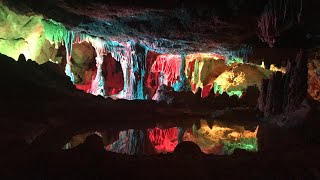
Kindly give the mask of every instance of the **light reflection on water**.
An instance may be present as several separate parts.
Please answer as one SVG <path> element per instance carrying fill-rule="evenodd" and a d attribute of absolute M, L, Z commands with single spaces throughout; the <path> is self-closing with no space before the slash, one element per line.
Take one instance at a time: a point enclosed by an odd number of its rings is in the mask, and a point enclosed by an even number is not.
<path fill-rule="evenodd" d="M 104 140 L 105 148 L 108 151 L 131 155 L 136 154 L 150 154 L 169 153 L 173 152 L 178 143 L 182 141 L 191 141 L 197 144 L 204 153 L 208 154 L 223 155 L 227 154 L 228 155 L 233 153 L 235 149 L 242 149 L 255 152 L 258 151 L 258 142 L 257 135 L 258 127 L 257 125 L 254 131 L 246 130 L 244 126 L 230 125 L 221 125 L 221 123 L 215 123 L 210 127 L 206 120 L 200 120 L 200 126 L 198 129 L 195 124 L 190 128 L 185 129 L 178 127 L 164 129 L 156 128 L 144 130 L 135 130 L 131 129 L 124 131 L 120 131 L 119 134 L 118 139 L 112 139 L 111 142 L 107 132 L 90 132 L 72 137 L 71 141 L 65 145 L 64 149 L 72 148 L 84 142 L 84 141 L 89 135 L 98 134 Z M 105 140 L 109 138 L 109 142 Z"/>

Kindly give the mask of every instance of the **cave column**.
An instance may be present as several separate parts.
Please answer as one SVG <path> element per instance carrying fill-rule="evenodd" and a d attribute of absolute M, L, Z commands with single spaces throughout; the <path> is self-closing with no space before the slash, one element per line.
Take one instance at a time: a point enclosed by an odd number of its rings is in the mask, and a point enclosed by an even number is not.
<path fill-rule="evenodd" d="M 128 41 L 130 42 L 127 42 L 125 51 L 121 60 L 120 61 L 122 67 L 124 79 L 124 87 L 122 92 L 121 93 L 122 98 L 128 99 L 130 100 L 137 99 L 141 99 L 141 100 L 146 98 L 144 91 L 144 79 L 146 71 L 146 59 L 148 50 L 144 47 L 139 44 L 132 41 Z"/>
<path fill-rule="evenodd" d="M 135 81 L 133 83 L 132 81 L 133 89 L 133 93 L 134 99 L 138 99 L 142 100 L 146 99 L 145 93 L 144 90 L 144 81 L 146 73 L 146 59 L 148 51 L 148 49 L 140 44 L 141 43 L 136 43 L 135 45 L 131 44 L 132 56 L 132 61 L 133 59 L 132 66 L 132 74 L 134 77 Z"/>
<path fill-rule="evenodd" d="M 185 72 L 186 72 L 186 54 L 182 53 L 184 54 L 181 54 L 180 61 L 180 66 L 179 81 L 178 81 L 174 84 L 173 85 L 174 90 L 179 92 L 184 91 L 188 91 L 190 90 L 190 86 Z"/>
<path fill-rule="evenodd" d="M 72 64 L 71 62 L 72 46 L 75 36 L 74 32 L 68 32 L 66 37 L 64 38 L 64 42 L 63 40 L 66 50 L 66 58 L 67 62 L 66 64 L 65 71 L 66 75 L 70 77 L 71 80 L 74 84 L 74 75 L 73 75 L 71 66 Z"/>
<path fill-rule="evenodd" d="M 96 63 L 97 71 L 95 79 L 92 81 L 91 92 L 93 94 L 97 96 L 98 95 L 105 96 L 104 83 L 104 78 L 102 74 L 102 71 L 103 57 L 102 53 L 97 50 L 95 51 L 97 52 Z"/>

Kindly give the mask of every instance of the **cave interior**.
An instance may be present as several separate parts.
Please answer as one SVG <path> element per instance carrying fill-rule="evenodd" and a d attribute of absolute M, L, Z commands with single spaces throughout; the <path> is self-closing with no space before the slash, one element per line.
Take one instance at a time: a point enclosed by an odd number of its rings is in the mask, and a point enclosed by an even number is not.
<path fill-rule="evenodd" d="M 319 153 L 320 149 L 320 28 L 318 8 L 320 4 L 319 0 L 225 0 L 197 1 L 165 0 L 158 2 L 143 0 L 47 0 L 0 0 L 0 76 L 2 84 L 0 109 L 1 137 L 1 167 L 3 179 L 124 179 L 131 178 L 166 179 L 187 178 L 208 179 L 246 179 L 250 178 L 269 179 L 320 179 Z"/>

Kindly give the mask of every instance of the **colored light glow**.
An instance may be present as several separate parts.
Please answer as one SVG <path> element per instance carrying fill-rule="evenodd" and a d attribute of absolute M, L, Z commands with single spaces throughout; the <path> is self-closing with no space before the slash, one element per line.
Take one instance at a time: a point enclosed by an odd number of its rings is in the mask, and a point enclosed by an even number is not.
<path fill-rule="evenodd" d="M 26 59 L 36 59 L 38 54 L 40 54 L 41 49 L 43 42 L 39 39 L 42 34 L 44 30 L 42 26 L 38 25 L 37 25 L 34 30 L 29 36 L 25 38 L 25 40 L 27 43 L 26 47 L 25 47 L 20 51 L 25 55 Z"/>
<path fill-rule="evenodd" d="M 96 59 L 98 61 L 103 60 L 102 56 L 107 54 L 109 51 L 113 57 L 120 62 L 123 71 L 124 79 L 124 86 L 122 91 L 117 95 L 113 95 L 117 98 L 130 99 L 128 100 L 137 99 L 145 99 L 146 97 L 144 93 L 144 82 L 143 82 L 145 74 L 145 60 L 148 49 L 145 47 L 145 52 L 141 54 L 135 52 L 135 47 L 136 43 L 133 41 L 129 41 L 126 43 L 122 44 L 108 40 L 109 39 L 102 39 L 98 37 L 93 37 L 86 34 L 71 31 L 66 29 L 63 25 L 52 20 L 47 21 L 43 21 L 46 37 L 50 42 L 55 44 L 56 49 L 61 42 L 65 46 L 66 50 L 67 58 L 66 74 L 73 80 L 71 57 L 72 47 L 72 43 L 77 43 L 88 42 L 95 48 L 97 56 Z M 104 84 L 104 80 L 102 76 L 101 69 L 101 62 L 97 62 L 97 71 L 96 76 L 92 82 L 91 89 L 89 92 L 95 95 L 105 95 Z M 135 78 L 138 73 L 140 78 Z"/>
<path fill-rule="evenodd" d="M 224 60 L 226 59 L 225 56 L 219 54 L 213 53 L 196 53 L 192 54 L 188 54 L 186 57 L 186 59 L 194 60 L 195 59 L 208 59 L 208 60 L 212 59 L 216 60 L 220 59 Z"/>
<path fill-rule="evenodd" d="M 265 64 L 263 60 L 262 62 L 263 63 L 259 66 L 265 69 Z"/>
<path fill-rule="evenodd" d="M 198 88 L 202 88 L 202 92 L 201 97 L 205 97 L 208 96 L 213 86 L 214 80 L 214 75 L 212 74 L 218 73 L 222 70 L 224 71 L 226 66 L 225 63 L 226 58 L 223 56 L 218 54 L 210 53 L 199 53 L 195 54 L 191 54 L 186 56 L 186 62 L 185 73 L 190 82 L 192 91 L 195 93 L 197 92 Z"/>
<path fill-rule="evenodd" d="M 243 149 L 249 151 L 258 151 L 257 135 L 258 129 L 258 125 L 254 131 L 245 130 L 243 126 L 236 126 L 228 127 L 215 124 L 210 128 L 205 120 L 201 120 L 199 129 L 194 125 L 189 129 L 183 132 L 181 128 L 176 127 L 165 129 L 156 128 L 148 129 L 146 134 L 141 130 L 135 130 L 131 129 L 126 131 L 121 131 L 119 134 L 119 139 L 110 144 L 105 144 L 105 149 L 109 151 L 131 155 L 144 153 L 145 145 L 146 141 L 149 141 L 153 149 L 154 153 L 172 153 L 179 142 L 180 141 L 191 141 L 196 143 L 204 153 L 209 154 L 223 155 L 224 154 L 232 154 L 235 149 Z M 97 134 L 104 139 L 108 139 L 106 133 L 92 132 L 74 136 L 64 147 L 68 149 L 75 147 L 80 144 L 90 135 Z"/>
<path fill-rule="evenodd" d="M 273 64 L 270 65 L 270 70 L 274 72 L 283 72 L 281 73 L 286 74 L 286 69 L 283 67 L 277 68 L 279 67 L 277 67 Z"/>
<path fill-rule="evenodd" d="M 48 21 L 52 24 L 49 27 L 48 36 L 53 43 L 61 42 L 66 45 L 67 53 L 72 51 L 72 42 L 80 43 L 85 41 L 92 44 L 98 54 L 106 54 L 106 52 L 111 50 L 112 56 L 120 61 L 123 70 L 124 80 L 124 89 L 117 95 L 117 98 L 132 99 L 145 99 L 144 88 L 145 64 L 146 53 L 141 55 L 135 53 L 134 42 L 130 41 L 123 45 L 124 49 L 120 51 L 114 50 L 113 45 L 117 46 L 120 44 L 114 44 L 100 38 L 88 36 L 88 35 L 77 33 L 71 33 L 60 24 L 52 21 Z M 205 84 L 203 84 L 204 78 L 210 74 L 203 74 L 209 71 L 207 69 L 203 72 L 203 67 L 211 66 L 210 60 L 221 60 L 226 61 L 225 56 L 213 53 L 196 53 L 187 55 L 186 54 L 184 67 L 181 59 L 181 55 L 159 55 L 150 70 L 153 73 L 160 73 L 158 86 L 164 84 L 173 87 L 177 91 L 181 91 L 181 89 L 188 86 L 187 77 L 180 73 L 185 69 L 184 73 L 188 74 L 190 62 L 194 61 L 194 69 L 193 67 L 190 83 L 193 91 L 195 94 L 198 88 L 203 89 L 202 93 L 202 97 L 208 96 L 213 86 L 216 92 L 222 93 L 224 91 L 230 95 L 236 95 L 240 97 L 243 93 L 239 90 L 226 90 L 228 85 L 227 81 L 219 81 L 215 82 L 213 79 Z M 91 86 L 91 93 L 95 95 L 104 95 L 103 85 L 104 81 L 99 70 L 100 69 L 97 62 L 98 71 L 95 78 Z M 243 59 L 233 56 L 228 59 L 227 65 L 238 63 L 243 63 Z M 70 71 L 65 73 L 73 79 L 71 65 L 68 65 L 65 69 Z M 242 79 L 238 76 L 233 79 L 235 84 Z M 52 29 L 56 29 L 58 35 L 52 35 Z M 136 74 L 140 74 L 139 79 L 137 79 Z M 46 28 L 49 25 L 45 25 Z"/>
<path fill-rule="evenodd" d="M 0 41 L 0 53 L 4 54 L 17 60 L 20 54 L 24 54 L 27 59 L 36 59 L 40 53 L 45 40 L 42 36 L 44 30 L 41 23 L 41 18 L 43 17 L 37 16 L 30 16 L 19 15 L 12 11 L 7 8 L 7 7 L 0 5 L 0 32 L 1 36 Z M 39 60 L 40 64 L 43 62 Z"/>
<path fill-rule="evenodd" d="M 228 58 L 227 65 L 232 65 L 234 63 L 239 64 L 243 64 L 244 63 L 242 58 L 237 57 L 233 57 L 233 55 L 229 60 Z"/>
<path fill-rule="evenodd" d="M 97 54 L 96 61 L 97 71 L 96 76 L 92 82 L 90 93 L 97 96 L 98 95 L 105 96 L 104 83 L 104 77 L 102 75 L 102 71 L 103 57 L 99 54 Z"/>
<path fill-rule="evenodd" d="M 71 82 L 74 82 L 74 76 L 71 70 L 71 66 L 70 63 L 66 63 L 65 72 L 68 77 L 70 77 Z"/>
<path fill-rule="evenodd" d="M 19 25 L 18 19 L 23 22 L 28 21 L 28 27 L 23 27 L 31 32 L 27 36 L 23 36 L 24 45 L 18 45 L 13 51 L 6 48 L 1 48 L 2 52 L 10 51 L 8 54 L 17 58 L 20 53 L 25 54 L 26 58 L 36 59 L 39 54 L 45 38 L 57 48 L 64 44 L 66 51 L 66 57 L 67 63 L 65 68 L 65 72 L 74 83 L 73 66 L 71 61 L 72 49 L 73 43 L 77 43 L 88 42 L 95 48 L 97 56 L 97 71 L 96 75 L 93 79 L 92 84 L 84 86 L 75 84 L 76 86 L 89 92 L 95 95 L 104 95 L 104 80 L 101 74 L 101 65 L 98 61 L 103 60 L 102 56 L 111 53 L 113 57 L 121 63 L 124 76 L 124 86 L 122 91 L 117 97 L 128 99 L 146 99 L 144 83 L 146 74 L 145 64 L 148 48 L 144 46 L 145 52 L 140 52 L 136 51 L 135 47 L 137 43 L 130 41 L 120 43 L 112 41 L 107 38 L 94 37 L 83 33 L 68 29 L 62 24 L 53 20 L 45 20 L 39 16 L 22 16 L 15 14 L 4 7 L 3 11 L 10 14 L 5 17 L 5 24 L 0 29 L 8 31 Z M 162 82 L 158 85 L 165 84 L 171 86 L 177 91 L 189 90 L 191 83 L 194 93 L 198 87 L 204 89 L 202 97 L 207 96 L 213 86 L 213 82 L 204 82 L 203 67 L 211 66 L 205 60 L 226 60 L 226 55 L 222 55 L 214 53 L 196 53 L 183 56 L 183 60 L 181 55 L 160 55 L 152 67 L 151 72 L 157 72 L 162 74 L 161 78 Z M 190 83 L 185 75 L 189 62 L 196 60 L 196 72 L 193 72 L 192 78 L 192 82 Z M 241 59 L 232 56 L 231 60 L 239 63 Z M 13 25 L 13 28 L 8 28 L 7 25 Z"/>
<path fill-rule="evenodd" d="M 183 141 L 192 141 L 199 145 L 199 146 L 204 153 L 211 154 L 211 153 L 216 154 L 231 154 L 237 148 L 244 149 L 250 151 L 258 151 L 257 142 L 257 137 L 258 125 L 254 132 L 246 130 L 242 127 L 237 127 L 233 128 L 214 125 L 210 128 L 205 120 L 200 120 L 200 129 L 196 130 L 194 127 L 193 131 L 188 131 L 184 134 Z"/>
<path fill-rule="evenodd" d="M 120 153 L 131 154 L 141 153 L 143 151 L 141 143 L 145 142 L 145 139 L 149 141 L 155 153 L 172 153 L 179 142 L 179 140 L 184 141 L 191 141 L 196 143 L 204 153 L 209 154 L 223 155 L 224 154 L 232 154 L 235 149 L 243 149 L 249 151 L 258 151 L 258 146 L 257 137 L 258 125 L 254 131 L 245 130 L 243 126 L 236 126 L 228 127 L 215 124 L 210 128 L 205 120 L 201 120 L 199 129 L 194 125 L 189 129 L 183 132 L 181 128 L 176 127 L 165 129 L 155 128 L 147 130 L 147 134 L 143 134 L 142 131 L 133 131 L 135 130 L 121 131 L 119 134 L 119 139 L 113 143 L 105 146 L 107 150 Z"/>
<path fill-rule="evenodd" d="M 100 132 L 94 131 L 96 132 L 88 132 L 83 134 L 79 134 L 72 137 L 70 141 L 62 148 L 65 149 L 70 149 L 75 147 L 83 143 L 84 143 L 85 139 L 89 136 L 95 134 L 100 135 L 98 136 L 102 137 L 102 134 Z"/>
<path fill-rule="evenodd" d="M 75 33 L 71 31 L 68 31 L 62 24 L 52 20 L 46 20 L 48 21 L 43 20 L 42 23 L 45 30 L 45 36 L 48 41 L 52 44 L 54 44 L 56 49 L 58 49 L 59 45 L 59 43 L 61 43 L 65 46 L 67 63 L 65 68 L 65 72 L 67 76 L 69 76 L 72 82 L 74 83 L 74 76 L 72 70 L 71 56 L 72 52 L 72 45 L 74 41 L 75 35 Z"/>
<path fill-rule="evenodd" d="M 218 92 L 221 94 L 224 92 L 227 92 L 229 96 L 234 95 L 240 96 L 241 98 L 242 92 L 240 91 L 229 90 L 230 87 L 238 86 L 239 85 L 245 81 L 245 74 L 242 72 L 235 74 L 232 70 L 230 71 L 226 71 L 223 73 L 215 80 L 214 85 L 214 89 L 215 93 Z"/>
<path fill-rule="evenodd" d="M 273 72 L 283 72 L 281 73 L 286 74 L 286 68 L 285 67 L 281 67 L 279 68 L 273 64 L 272 65 L 271 63 L 270 68 L 269 70 Z M 263 60 L 262 63 L 260 66 L 261 67 L 265 69 L 266 69 L 265 66 L 265 64 Z"/>
<path fill-rule="evenodd" d="M 145 52 L 139 52 L 135 50 L 138 43 L 131 41 L 120 43 L 104 38 L 95 37 L 68 29 L 61 24 L 52 20 L 45 20 L 39 16 L 26 17 L 26 16 L 20 17 L 31 20 L 32 27 L 29 35 L 23 38 L 27 45 L 21 45 L 12 52 L 8 53 L 17 57 L 20 53 L 24 53 L 27 59 L 29 58 L 36 59 L 36 55 L 39 55 L 44 39 L 45 38 L 57 48 L 64 44 L 66 51 L 66 62 L 65 72 L 74 83 L 73 65 L 71 61 L 72 49 L 73 43 L 77 43 L 88 42 L 95 48 L 97 56 L 97 72 L 90 85 L 81 85 L 75 84 L 77 88 L 84 90 L 95 95 L 100 95 L 104 96 L 104 85 L 105 81 L 102 75 L 101 65 L 103 61 L 103 56 L 110 52 L 114 58 L 120 62 L 123 71 L 124 79 L 124 85 L 123 89 L 117 96 L 118 98 L 131 99 L 146 99 L 145 90 L 146 62 L 146 56 L 149 48 L 143 45 Z M 160 84 L 165 84 L 174 88 L 175 91 L 180 91 L 189 90 L 191 86 L 194 93 L 200 88 L 202 89 L 202 97 L 208 96 L 213 88 L 217 91 L 226 91 L 225 87 L 218 82 L 214 86 L 214 76 L 211 77 L 213 70 L 207 67 L 215 67 L 216 63 L 211 63 L 212 60 L 219 62 L 219 60 L 225 61 L 227 59 L 227 64 L 238 63 L 243 63 L 242 59 L 232 55 L 232 59 L 228 57 L 231 55 L 222 55 L 215 53 L 195 53 L 181 56 L 183 55 L 160 55 L 152 66 L 150 71 L 153 73 L 160 73 Z M 229 90 L 226 92 L 230 95 L 235 94 L 240 96 L 241 90 Z M 8 16 L 9 20 L 18 19 L 15 15 Z M 1 51 L 13 51 L 8 49 L 8 45 Z M 193 68 L 189 68 L 191 63 L 194 62 Z M 192 74 L 188 77 L 189 71 Z M 270 69 L 277 69 L 275 67 Z"/>
<path fill-rule="evenodd" d="M 121 131 L 119 134 L 119 139 L 113 143 L 106 146 L 105 148 L 106 150 L 119 153 L 132 155 L 137 154 L 143 153 L 144 141 L 144 133 L 140 130 L 136 130 L 130 129 L 126 131 Z"/>
<path fill-rule="evenodd" d="M 59 45 L 59 43 L 69 42 L 72 41 L 67 39 L 69 32 L 62 24 L 52 20 L 46 20 L 48 21 L 43 20 L 42 22 L 43 26 L 44 26 L 46 39 L 50 41 L 50 43 L 55 44 L 55 48 L 58 49 Z"/>
<path fill-rule="evenodd" d="M 320 102 L 320 63 L 318 60 L 314 59 L 315 60 L 309 60 L 308 65 L 308 92 L 311 97 L 315 100 Z"/>
<path fill-rule="evenodd" d="M 168 54 L 170 55 L 159 55 L 154 63 L 151 68 L 151 72 L 156 73 L 161 73 L 162 77 L 162 78 L 159 85 L 165 84 L 166 85 L 171 85 L 175 83 L 178 79 L 180 75 L 180 66 L 181 56 L 179 55 L 172 55 Z"/>
<path fill-rule="evenodd" d="M 162 153 L 173 152 L 178 143 L 179 129 L 175 127 L 175 128 L 164 129 L 156 128 L 152 129 L 148 129 L 148 131 L 149 139 L 157 154 L 158 153 Z"/>

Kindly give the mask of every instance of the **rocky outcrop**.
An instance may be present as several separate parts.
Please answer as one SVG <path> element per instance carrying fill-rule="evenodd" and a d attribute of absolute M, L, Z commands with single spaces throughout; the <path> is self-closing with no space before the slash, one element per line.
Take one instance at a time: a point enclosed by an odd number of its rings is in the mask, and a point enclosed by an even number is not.
<path fill-rule="evenodd" d="M 0 53 L 4 54 L 13 58 L 17 60 L 20 54 L 23 53 L 27 59 L 36 59 L 37 63 L 41 64 L 46 62 L 50 59 L 54 60 L 57 53 L 57 50 L 46 39 L 44 35 L 44 28 L 41 22 L 42 16 L 28 16 L 17 14 L 6 7 L 0 2 Z"/>
<path fill-rule="evenodd" d="M 109 52 L 106 57 L 105 55 L 104 57 L 104 61 L 102 69 L 103 75 L 105 80 L 105 84 L 104 89 L 106 90 L 106 94 L 108 95 L 112 95 L 117 94 L 124 88 L 124 80 L 123 71 L 120 62 L 116 61 Z"/>
<path fill-rule="evenodd" d="M 258 106 L 260 110 L 264 113 L 264 118 L 273 118 L 277 115 L 276 121 L 285 121 L 289 124 L 288 118 L 294 118 L 292 115 L 295 111 L 296 112 L 302 108 L 307 108 L 306 106 L 302 105 L 302 103 L 306 97 L 307 93 L 307 57 L 303 51 L 301 50 L 297 55 L 295 59 L 288 61 L 286 70 L 287 74 L 283 74 L 279 72 L 274 73 L 269 80 L 262 80 L 262 89 L 258 101 Z"/>
<path fill-rule="evenodd" d="M 72 71 L 74 75 L 75 81 L 75 83 L 80 84 L 82 84 L 83 83 L 85 78 L 84 76 L 86 71 L 90 71 L 91 70 L 90 65 L 94 63 L 95 65 L 95 50 L 92 46 L 92 45 L 86 42 L 82 42 L 84 43 L 77 44 L 73 44 L 72 57 Z M 92 77 L 89 78 L 92 79 Z"/>
<path fill-rule="evenodd" d="M 199 146 L 195 143 L 191 141 L 185 141 L 180 143 L 179 143 L 174 150 L 174 154 L 179 157 L 189 157 L 193 158 L 194 156 L 198 156 L 203 154 Z"/>

